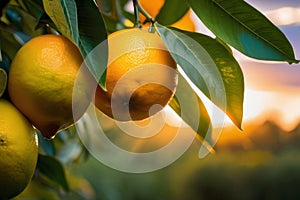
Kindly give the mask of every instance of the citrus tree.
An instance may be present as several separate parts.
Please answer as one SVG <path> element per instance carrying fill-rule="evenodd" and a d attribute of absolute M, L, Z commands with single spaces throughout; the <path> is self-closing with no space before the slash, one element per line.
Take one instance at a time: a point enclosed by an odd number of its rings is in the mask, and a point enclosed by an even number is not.
<path fill-rule="evenodd" d="M 12 175 L 7 172 L 8 168 L 2 168 L 0 172 L 0 199 L 12 198 L 19 194 L 32 177 L 32 171 L 36 170 L 28 189 L 18 198 L 26 197 L 28 190 L 43 191 L 35 193 L 36 197 L 47 195 L 54 198 L 62 197 L 79 189 L 75 183 L 82 179 L 73 175 L 67 169 L 68 164 L 90 155 L 77 134 L 76 123 L 84 114 L 90 102 L 95 105 L 100 112 L 118 121 L 141 120 L 152 116 L 167 105 L 188 125 L 197 133 L 197 137 L 211 151 L 215 142 L 210 137 L 213 130 L 210 117 L 199 93 L 204 95 L 227 115 L 237 127 L 241 129 L 243 112 L 244 84 L 243 74 L 239 64 L 234 56 L 232 48 L 254 59 L 292 63 L 297 63 L 292 47 L 285 35 L 261 13 L 246 2 L 241 0 L 106 0 L 0 0 L 1 9 L 0 34 L 1 49 L 0 92 L 2 99 L 0 103 L 1 112 L 0 137 L 0 162 L 2 166 L 6 163 L 16 166 L 22 146 L 31 141 L 20 143 L 9 142 L 20 139 L 25 140 L 27 136 L 19 136 L 12 126 L 21 126 L 19 120 L 9 116 L 9 107 L 16 107 L 25 118 L 21 120 L 26 124 L 32 124 L 37 132 L 39 153 L 34 155 L 31 163 L 25 166 L 19 165 L 21 169 L 29 167 L 25 180 L 19 178 L 18 172 Z M 192 10 L 215 37 L 196 31 L 196 26 L 191 17 Z M 3 175 L 16 176 L 17 183 L 8 183 Z M 2 131 L 3 121 L 10 121 L 10 132 Z M 15 154 L 7 154 L 4 146 L 14 144 L 10 151 L 20 150 Z M 9 188 L 17 187 L 8 194 L 1 190 L 5 184 Z M 84 75 L 75 85 L 77 74 L 81 69 Z M 134 72 L 123 81 L 122 77 L 130 71 Z M 110 58 L 116 51 L 120 55 L 115 59 Z M 74 98 L 74 91 L 79 91 L 79 95 Z M 29 153 L 24 150 L 24 157 Z M 48 192 L 49 186 L 53 194 Z M 124 104 L 128 110 L 123 109 Z"/>

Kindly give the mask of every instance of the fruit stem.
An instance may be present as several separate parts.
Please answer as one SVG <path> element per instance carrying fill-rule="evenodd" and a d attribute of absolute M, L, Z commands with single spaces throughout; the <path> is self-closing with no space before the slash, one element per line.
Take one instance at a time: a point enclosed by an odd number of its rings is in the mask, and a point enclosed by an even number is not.
<path fill-rule="evenodd" d="M 139 4 L 137 0 L 133 0 L 134 12 L 135 20 L 134 27 L 141 28 L 141 24 L 139 16 Z"/>
<path fill-rule="evenodd" d="M 139 12 L 145 16 L 146 18 L 146 20 L 142 23 L 144 24 L 148 22 L 152 23 L 150 24 L 152 25 L 155 21 L 149 13 L 145 10 L 144 9 L 140 4 L 138 0 L 133 0 L 134 9 L 135 21 L 136 19 L 135 23 L 135 27 L 139 27 L 140 29 L 141 25 L 141 24 L 139 16 Z"/>
<path fill-rule="evenodd" d="M 117 2 L 116 1 L 112 1 L 112 10 L 111 15 L 113 19 L 117 19 L 117 10 L 116 12 L 117 8 Z"/>

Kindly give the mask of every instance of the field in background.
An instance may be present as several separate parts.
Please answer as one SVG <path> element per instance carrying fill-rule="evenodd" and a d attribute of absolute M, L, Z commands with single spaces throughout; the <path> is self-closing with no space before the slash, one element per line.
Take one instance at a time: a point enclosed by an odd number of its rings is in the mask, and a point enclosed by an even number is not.
<path fill-rule="evenodd" d="M 144 174 L 128 174 L 111 169 L 105 166 L 91 157 L 86 163 L 75 164 L 71 166 L 72 171 L 87 178 L 93 188 L 94 188 L 97 199 L 111 200 L 138 199 L 144 200 L 183 199 L 211 200 L 218 199 L 228 199 L 232 200 L 239 199 L 247 200 L 254 199 L 300 199 L 300 194 L 299 190 L 300 182 L 300 125 L 288 132 L 283 130 L 274 122 L 266 120 L 260 123 L 251 123 L 244 126 L 243 134 L 234 128 L 227 127 L 221 135 L 215 148 L 217 153 L 206 157 L 202 159 L 198 158 L 199 145 L 195 142 L 187 152 L 177 161 L 170 166 L 155 172 Z M 77 199 L 75 194 L 72 198 Z"/>

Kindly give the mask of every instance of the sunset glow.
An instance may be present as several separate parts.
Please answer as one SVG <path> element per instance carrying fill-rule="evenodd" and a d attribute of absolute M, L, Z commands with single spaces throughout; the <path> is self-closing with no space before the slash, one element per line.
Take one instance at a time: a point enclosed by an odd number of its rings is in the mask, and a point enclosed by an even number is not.
<path fill-rule="evenodd" d="M 247 90 L 246 93 L 244 105 L 244 121 L 246 122 L 255 119 L 259 121 L 268 119 L 276 122 L 280 125 L 282 129 L 288 131 L 294 128 L 299 123 L 300 119 L 300 109 L 299 107 L 300 97 L 297 93 L 283 92 L 284 91 L 278 92 L 269 92 L 263 91 Z"/>

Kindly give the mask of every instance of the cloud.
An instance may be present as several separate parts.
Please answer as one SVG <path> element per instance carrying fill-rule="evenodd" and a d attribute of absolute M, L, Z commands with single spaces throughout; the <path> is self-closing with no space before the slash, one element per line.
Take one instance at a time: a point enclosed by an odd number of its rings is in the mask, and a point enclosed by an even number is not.
<path fill-rule="evenodd" d="M 300 90 L 300 67 L 290 65 L 285 63 L 263 62 L 258 62 L 244 61 L 240 63 L 240 64 L 244 73 L 246 85 L 249 88 L 257 90 L 278 91 L 285 91 L 289 90 L 291 91 Z"/>
<path fill-rule="evenodd" d="M 292 7 L 297 8 L 295 7 L 300 7 L 299 1 L 297 0 L 247 0 L 245 1 L 261 11 L 264 11 L 278 9 L 284 7 Z"/>
<path fill-rule="evenodd" d="M 300 8 L 287 7 L 284 7 L 269 11 L 268 11 L 265 13 L 268 18 L 275 24 L 279 26 L 286 25 L 300 24 Z"/>

